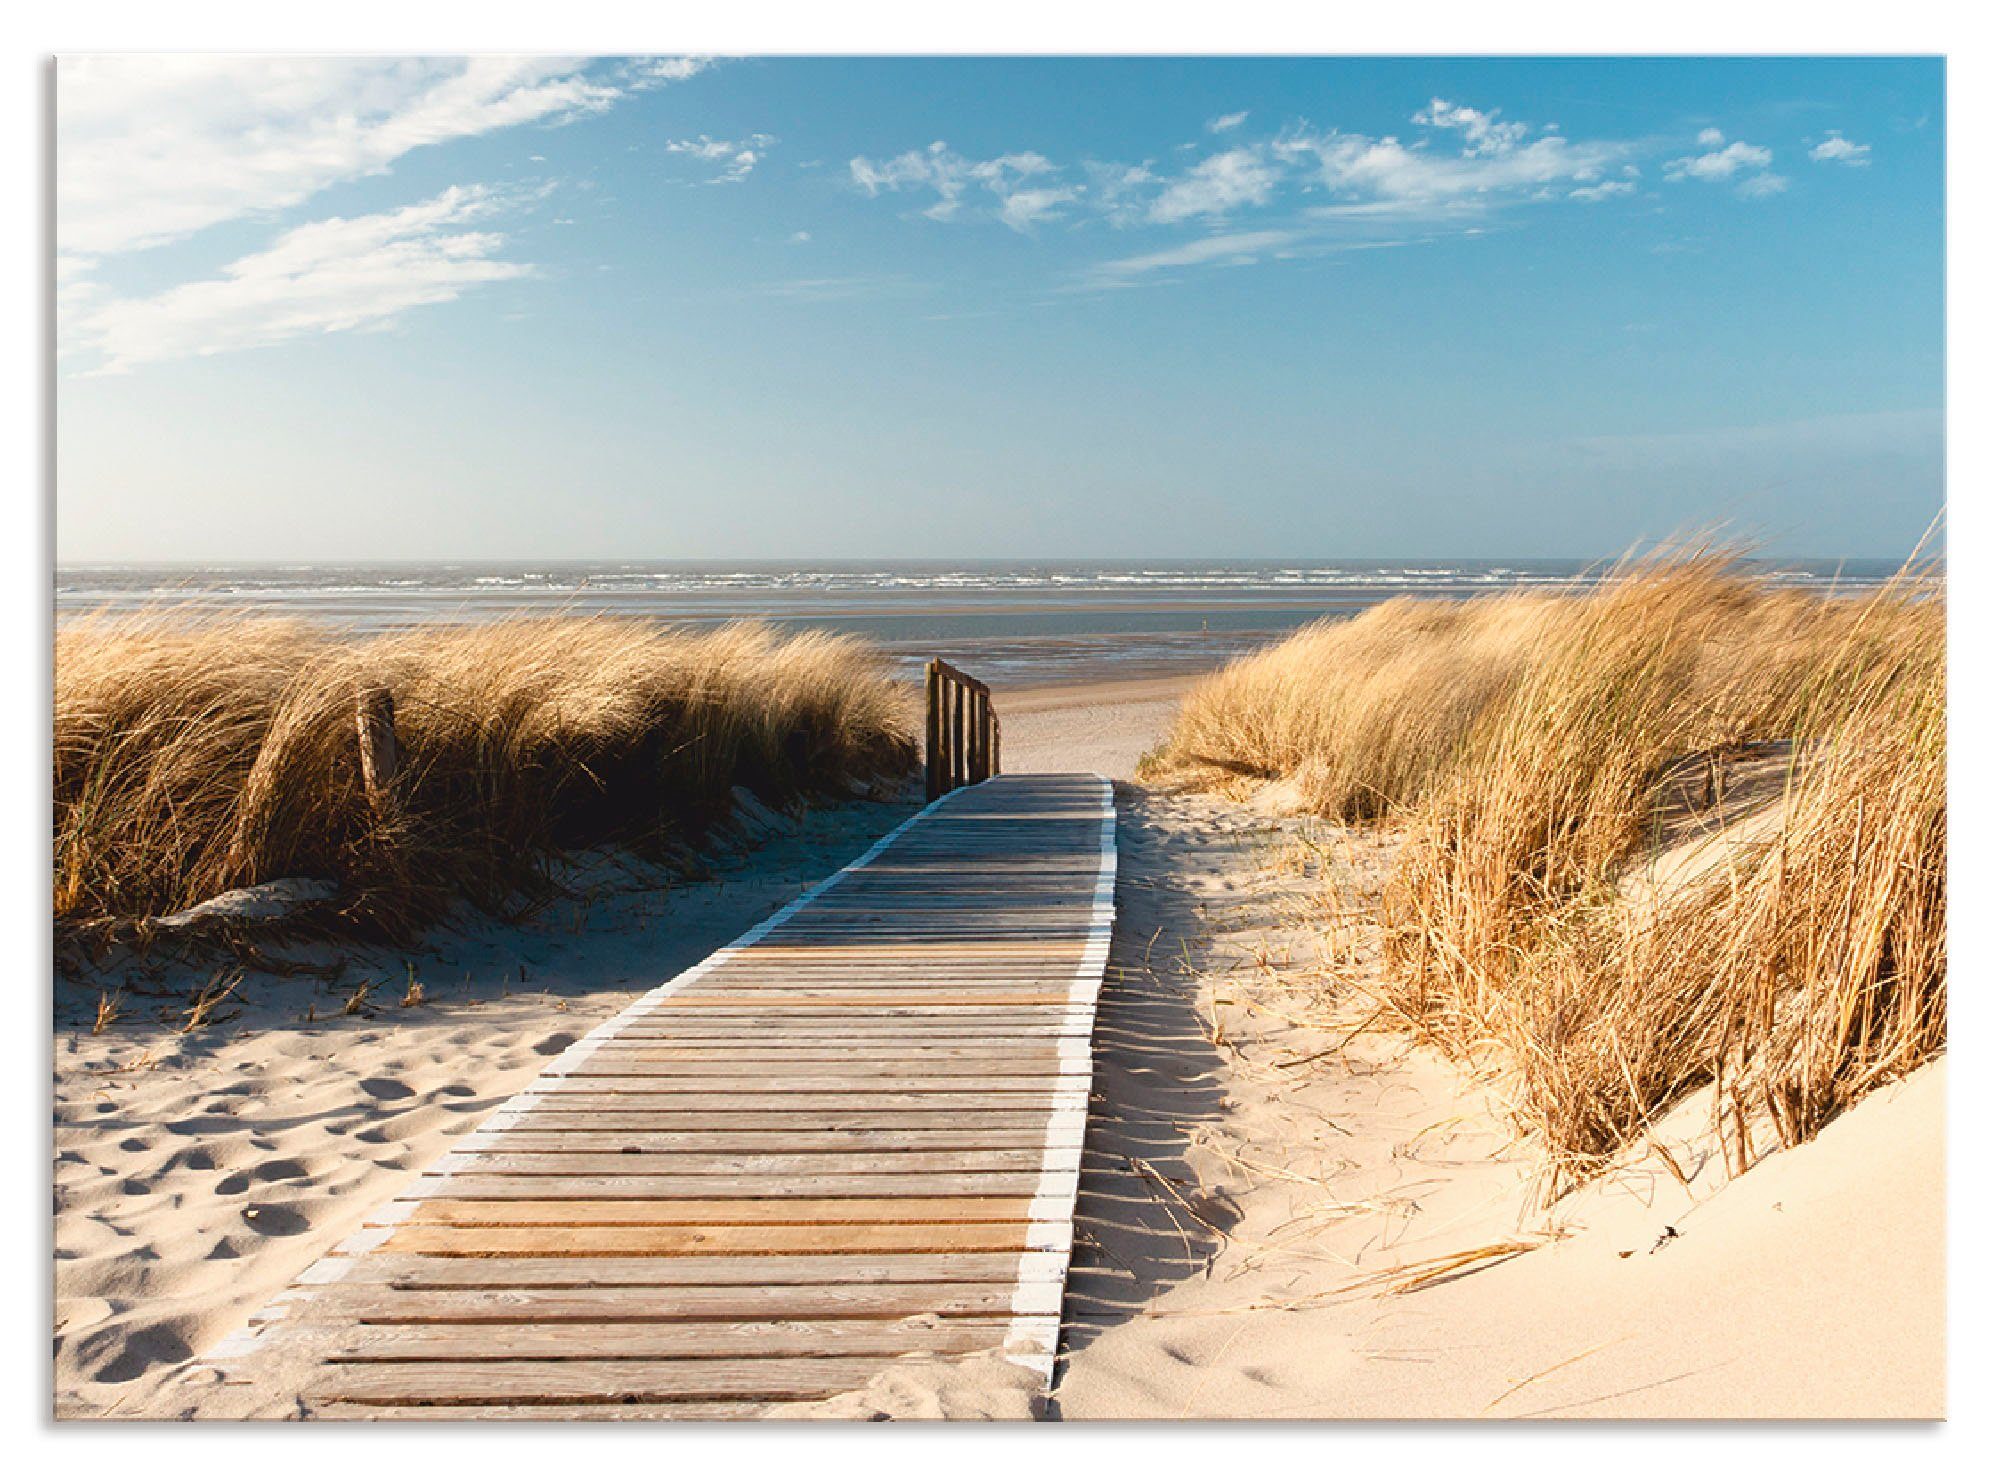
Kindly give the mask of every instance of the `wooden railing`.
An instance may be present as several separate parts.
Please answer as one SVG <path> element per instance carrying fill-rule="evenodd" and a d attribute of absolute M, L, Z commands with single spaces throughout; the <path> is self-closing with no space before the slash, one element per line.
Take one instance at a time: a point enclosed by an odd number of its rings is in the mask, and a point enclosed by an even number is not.
<path fill-rule="evenodd" d="M 926 672 L 926 777 L 928 797 L 933 800 L 958 787 L 982 781 L 1000 773 L 1000 725 L 989 687 L 939 659 L 932 659 Z"/>

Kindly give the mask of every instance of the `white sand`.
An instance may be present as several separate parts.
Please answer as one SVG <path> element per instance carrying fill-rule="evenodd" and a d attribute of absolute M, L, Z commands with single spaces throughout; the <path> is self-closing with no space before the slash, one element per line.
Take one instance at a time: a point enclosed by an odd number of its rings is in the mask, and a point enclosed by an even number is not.
<path fill-rule="evenodd" d="M 1532 1208 L 1532 1171 L 1479 1082 L 1397 1036 L 1328 1030 L 1325 1002 L 1293 976 L 1322 946 L 1302 920 L 1312 886 L 1267 862 L 1301 823 L 1213 800 L 1148 795 L 1121 785 L 1119 929 L 1098 1037 L 1100 1055 L 1063 1366 L 1050 1412 L 1064 1418 L 1562 1416 L 1937 1416 L 1943 1403 L 1943 1066 L 1876 1095 L 1811 1143 L 1725 1181 L 1697 1102 L 1661 1133 L 1693 1187 L 1643 1159 L 1544 1214 Z M 357 957 L 339 982 L 249 977 L 242 1014 L 181 1040 L 153 1020 L 207 976 L 163 969 L 106 1035 L 87 1032 L 97 989 L 58 983 L 56 1388 L 59 1413 L 172 1416 L 201 1399 L 182 1371 L 593 1022 L 739 932 L 858 851 L 909 807 L 857 805 L 816 817 L 701 888 L 611 890 L 528 923 L 443 940 L 416 962 L 430 1001 L 405 1009 L 402 959 Z M 1009 769 L 1094 768 L 1122 778 L 1165 731 L 1179 682 L 999 694 Z M 1026 1417 L 1042 1404 L 1008 1379 L 911 1371 L 812 1412 L 831 1417 Z M 1509 1241 L 1535 1247 L 1402 1296 L 1371 1279 Z M 1380 866 L 1377 841 L 1321 832 L 1360 875 Z M 340 1004 L 363 979 L 379 979 L 372 1016 L 339 1016 Z"/>

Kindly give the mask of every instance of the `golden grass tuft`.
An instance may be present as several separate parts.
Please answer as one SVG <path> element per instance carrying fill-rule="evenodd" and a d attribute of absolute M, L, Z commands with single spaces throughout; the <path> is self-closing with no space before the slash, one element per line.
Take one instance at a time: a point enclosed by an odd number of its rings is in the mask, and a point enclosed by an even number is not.
<path fill-rule="evenodd" d="M 897 687 L 862 643 L 829 634 L 784 635 L 754 624 L 692 634 L 637 620 L 557 616 L 349 638 L 301 623 L 265 618 L 188 618 L 169 615 L 87 618 L 62 627 L 56 642 L 54 761 L 54 909 L 59 928 L 160 916 L 234 888 L 299 875 L 339 881 L 345 920 L 391 934 L 408 934 L 462 899 L 498 909 L 533 891 L 543 861 L 565 847 L 693 840 L 729 810 L 738 784 L 774 804 L 793 804 L 908 770 L 915 758 Z M 400 771 L 374 794 L 365 782 L 356 709 L 377 689 L 392 699 Z"/>
<path fill-rule="evenodd" d="M 1194 691 L 1148 776 L 1214 784 L 1238 772 L 1291 780 L 1323 815 L 1403 824 L 1409 836 L 1384 900 L 1386 991 L 1395 1011 L 1450 1047 L 1502 1046 L 1515 1067 L 1519 1118 L 1572 1174 L 1589 1172 L 1695 1087 L 1716 1086 L 1742 1144 L 1758 1119 L 1798 1142 L 1865 1091 L 1930 1059 L 1944 1044 L 1944 617 L 1935 580 L 1916 571 L 1869 598 L 1832 598 L 1765 587 L 1723 552 L 1697 549 L 1637 560 L 1590 589 L 1425 607 L 1400 600 L 1342 625 L 1322 625 L 1244 660 Z M 1753 824 L 1707 785 L 1691 828 L 1722 834 L 1666 887 L 1631 884 L 1656 850 L 1690 832 L 1661 822 L 1691 767 L 1725 779 L 1738 752 L 1791 753 L 1791 773 Z"/>

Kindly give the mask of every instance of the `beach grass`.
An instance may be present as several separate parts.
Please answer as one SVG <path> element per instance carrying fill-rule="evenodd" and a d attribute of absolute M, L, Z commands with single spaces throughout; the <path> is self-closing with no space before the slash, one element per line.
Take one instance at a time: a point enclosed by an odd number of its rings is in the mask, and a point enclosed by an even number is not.
<path fill-rule="evenodd" d="M 1770 587 L 1727 551 L 1694 547 L 1634 560 L 1588 588 L 1432 605 L 1398 600 L 1342 624 L 1319 625 L 1237 664 L 1195 689 L 1146 777 L 1215 786 L 1251 777 L 1292 781 L 1308 806 L 1332 818 L 1397 826 L 1407 838 L 1383 895 L 1385 979 L 1393 1010 L 1451 1049 L 1499 1053 L 1511 1065 L 1517 1115 L 1571 1177 L 1588 1173 L 1694 1089 L 1713 1086 L 1741 1152 L 1764 1124 L 1785 1142 L 1802 1141 L 1867 1090 L 1933 1057 L 1944 1044 L 1944 614 L 1937 580 L 1919 569 L 1866 596 L 1828 597 Z M 1730 778 L 1754 756 L 1766 766 L 1782 770 L 1758 803 L 1731 802 Z"/>
<path fill-rule="evenodd" d="M 859 785 L 908 772 L 916 761 L 902 694 L 873 650 L 852 638 L 742 624 L 696 634 L 630 618 L 554 616 L 351 637 L 325 627 L 259 616 L 200 617 L 171 612 L 83 618 L 60 627 L 54 658 L 54 910 L 58 932 L 159 917 L 233 889 L 295 876 L 336 882 L 341 921 L 386 935 L 408 936 L 462 901 L 500 911 L 534 895 L 548 859 L 564 850 L 613 842 L 645 850 L 693 843 L 732 810 L 737 786 L 776 806 L 846 795 Z M 369 713 L 394 740 L 382 753 L 369 752 Z"/>

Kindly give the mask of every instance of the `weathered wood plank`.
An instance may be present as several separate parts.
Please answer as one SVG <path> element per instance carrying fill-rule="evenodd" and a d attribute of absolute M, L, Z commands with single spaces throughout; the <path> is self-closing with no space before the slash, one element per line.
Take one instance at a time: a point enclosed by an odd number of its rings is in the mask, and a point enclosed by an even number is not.
<path fill-rule="evenodd" d="M 1011 1281 L 984 1284 L 895 1283 L 666 1287 L 650 1286 L 484 1289 L 396 1289 L 380 1286 L 344 1285 L 327 1293 L 324 1309 L 339 1311 L 343 1320 L 372 1325 L 446 1325 L 677 1324 L 722 1321 L 883 1321 L 918 1316 L 1000 1319 L 1021 1312 L 1052 1315 L 1059 1309 L 1060 1287 L 1051 1281 L 1029 1296 Z M 508 1339 L 495 1335 L 496 1344 L 505 1347 Z"/>
<path fill-rule="evenodd" d="M 498 1227 L 398 1226 L 384 1243 L 389 1252 L 449 1256 L 614 1256 L 736 1253 L 750 1255 L 826 1254 L 847 1251 L 870 1254 L 1025 1250 L 1041 1241 L 1033 1225 L 1014 1223 L 747 1225 L 700 1226 Z"/>
<path fill-rule="evenodd" d="M 342 1279 L 317 1294 L 330 1297 L 358 1286 L 388 1286 L 406 1295 L 431 1290 L 591 1289 L 637 1287 L 656 1294 L 660 1291 L 824 1287 L 855 1293 L 881 1286 L 922 1284 L 933 1296 L 996 1283 L 1010 1293 L 1016 1285 L 1060 1285 L 1064 1269 L 1059 1254 L 1010 1252 L 984 1253 L 792 1255 L 780 1258 L 721 1256 L 574 1259 L 521 1257 L 491 1260 L 455 1260 L 380 1252 L 340 1262 Z M 672 1305 L 674 1297 L 661 1297 L 661 1304 Z"/>
<path fill-rule="evenodd" d="M 617 1155 L 621 1161 L 654 1155 L 668 1162 L 796 1161 L 803 1164 L 860 1157 L 888 1164 L 906 1159 L 921 1162 L 977 1151 L 983 1160 L 1010 1167 L 1015 1160 L 1039 1161 L 1045 1133 L 1034 1130 L 1001 1131 L 932 1129 L 917 1135 L 906 1131 L 828 1130 L 797 1132 L 762 1130 L 716 1131 L 607 1131 L 587 1125 L 572 1129 L 541 1130 L 545 1117 L 532 1114 L 517 1127 L 478 1135 L 494 1144 L 480 1151 L 502 1155 L 564 1153 Z"/>
<path fill-rule="evenodd" d="M 482 1227 L 541 1225 L 556 1226 L 813 1226 L 920 1225 L 970 1223 L 1018 1223 L 1031 1218 L 1032 1193 L 1010 1197 L 786 1198 L 681 1199 L 677 1198 L 561 1198 L 557 1197 L 480 1199 L 435 1196 L 415 1201 L 406 1224 Z"/>
<path fill-rule="evenodd" d="M 571 1178 L 582 1173 L 609 1173 L 618 1177 L 805 1177 L 875 1177 L 889 1173 L 903 1177 L 976 1173 L 1036 1173 L 1042 1166 L 1042 1145 L 937 1151 L 856 1151 L 824 1153 L 664 1153 L 614 1147 L 608 1151 L 591 1151 L 592 1143 L 571 1147 L 545 1133 L 509 1133 L 503 1148 L 462 1158 L 453 1180 L 496 1175 L 560 1175 Z M 589 1134 L 617 1144 L 621 1133 L 604 1131 Z M 536 1138 L 524 1146 L 519 1137 Z"/>
<path fill-rule="evenodd" d="M 670 1403 L 721 1400 L 743 1402 L 819 1398 L 862 1385 L 876 1373 L 900 1364 L 898 1359 L 877 1356 L 846 1358 L 759 1358 L 630 1363 L 611 1361 L 330 1365 L 309 1389 L 309 1396 L 323 1401 L 384 1406 L 635 1402 Z"/>
<path fill-rule="evenodd" d="M 1004 1313 L 999 1319 L 902 1320 L 766 1321 L 750 1319 L 669 1323 L 612 1322 L 556 1324 L 525 1322 L 507 1324 L 500 1335 L 492 1324 L 459 1325 L 357 1326 L 338 1335 L 326 1351 L 327 1361 L 338 1363 L 632 1360 L 813 1357 L 867 1355 L 900 1356 L 912 1353 L 970 1353 L 1002 1347 L 1012 1324 Z"/>
<path fill-rule="evenodd" d="M 832 1173 L 766 1174 L 673 1174 L 628 1175 L 606 1172 L 572 1174 L 467 1171 L 432 1181 L 454 1200 L 588 1199 L 717 1201 L 725 1197 L 744 1202 L 841 1198 L 908 1201 L 944 1198 L 971 1199 L 999 1197 L 1030 1199 L 1047 1188 L 1040 1170 L 1008 1173 L 983 1170 L 965 1173 L 871 1174 Z"/>

